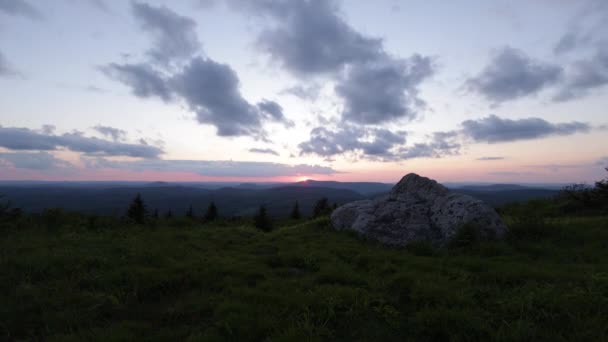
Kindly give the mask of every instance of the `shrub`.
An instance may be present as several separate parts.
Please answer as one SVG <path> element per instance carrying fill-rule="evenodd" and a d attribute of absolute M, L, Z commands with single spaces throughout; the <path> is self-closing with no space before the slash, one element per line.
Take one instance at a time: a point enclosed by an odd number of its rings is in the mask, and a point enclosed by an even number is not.
<path fill-rule="evenodd" d="M 454 235 L 450 239 L 447 244 L 448 248 L 456 249 L 461 248 L 467 248 L 477 244 L 481 241 L 482 237 L 481 228 L 474 224 L 470 223 L 466 223 L 457 229 Z"/>

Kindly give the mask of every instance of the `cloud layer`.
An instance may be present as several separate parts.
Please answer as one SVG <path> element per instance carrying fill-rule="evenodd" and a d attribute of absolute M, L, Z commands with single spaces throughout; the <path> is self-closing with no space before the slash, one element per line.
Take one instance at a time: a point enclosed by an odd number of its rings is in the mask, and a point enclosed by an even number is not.
<path fill-rule="evenodd" d="M 329 175 L 339 173 L 332 168 L 323 166 L 302 164 L 296 165 L 290 165 L 278 163 L 233 161 L 178 160 L 150 160 L 128 161 L 112 161 L 101 158 L 98 158 L 87 162 L 89 168 L 112 169 L 121 169 L 133 171 L 142 171 L 192 173 L 203 176 L 216 177 L 260 177 L 264 178 L 288 176 L 309 175 Z"/>
<path fill-rule="evenodd" d="M 50 151 L 59 150 L 63 148 L 76 152 L 80 152 L 89 155 L 114 156 L 124 156 L 140 158 L 157 158 L 164 153 L 159 147 L 148 145 L 143 143 L 137 144 L 124 143 L 105 140 L 93 137 L 87 137 L 78 132 L 66 133 L 57 136 L 48 130 L 40 132 L 26 128 L 6 127 L 0 126 L 0 147 L 12 150 L 29 150 Z"/>
<path fill-rule="evenodd" d="M 529 118 L 513 120 L 501 118 L 495 115 L 476 120 L 467 120 L 462 123 L 464 136 L 465 135 L 476 142 L 485 142 L 489 143 L 508 142 L 520 140 L 535 139 L 555 135 L 568 135 L 581 132 L 588 132 L 591 128 L 588 124 L 574 121 L 569 123 L 562 123 L 554 124 L 540 118 Z"/>

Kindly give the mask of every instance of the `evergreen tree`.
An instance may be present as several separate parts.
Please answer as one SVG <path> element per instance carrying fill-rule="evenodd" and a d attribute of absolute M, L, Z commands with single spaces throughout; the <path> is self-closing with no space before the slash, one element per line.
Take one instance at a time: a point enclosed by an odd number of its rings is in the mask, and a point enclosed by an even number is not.
<path fill-rule="evenodd" d="M 319 200 L 315 205 L 313 211 L 313 217 L 318 217 L 329 214 L 331 212 L 331 208 L 330 208 L 328 199 L 325 197 Z"/>
<path fill-rule="evenodd" d="M 601 201 L 605 203 L 602 204 L 606 204 L 605 202 L 608 201 L 608 178 L 602 180 L 595 183 L 595 189 L 594 189 L 600 200 Z M 606 168 L 606 171 L 608 171 L 608 168 Z"/>
<path fill-rule="evenodd" d="M 155 208 L 153 213 L 152 218 L 157 219 L 159 218 L 159 212 L 157 208 Z"/>
<path fill-rule="evenodd" d="M 291 219 L 299 220 L 301 218 L 301 214 L 300 213 L 298 201 L 296 201 L 294 205 L 291 213 L 290 216 Z"/>
<path fill-rule="evenodd" d="M 263 231 L 268 232 L 272 230 L 272 223 L 268 215 L 267 216 L 267 211 L 264 205 L 260 206 L 260 207 L 258 212 L 254 218 L 254 221 L 255 227 Z"/>
<path fill-rule="evenodd" d="M 192 205 L 190 205 L 190 206 L 186 213 L 186 217 L 190 218 L 191 219 L 195 218 L 194 217 L 194 211 Z"/>
<path fill-rule="evenodd" d="M 168 210 L 165 215 L 166 220 L 167 219 L 169 219 L 173 218 L 173 214 L 171 210 Z"/>
<path fill-rule="evenodd" d="M 204 220 L 207 221 L 211 221 L 215 220 L 218 216 L 218 211 L 216 206 L 214 202 L 212 201 L 208 207 L 206 212 L 204 216 Z"/>
<path fill-rule="evenodd" d="M 127 212 L 127 216 L 137 224 L 144 224 L 147 213 L 147 209 L 142 199 L 140 194 L 138 193 L 131 203 L 129 207 Z"/>

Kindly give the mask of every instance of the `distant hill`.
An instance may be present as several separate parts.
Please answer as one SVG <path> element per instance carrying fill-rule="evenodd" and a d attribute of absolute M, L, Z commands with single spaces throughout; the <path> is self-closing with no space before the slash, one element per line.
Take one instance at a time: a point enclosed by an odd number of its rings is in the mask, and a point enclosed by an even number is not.
<path fill-rule="evenodd" d="M 498 207 L 508 203 L 521 202 L 525 202 L 534 199 L 549 198 L 555 196 L 559 191 L 557 190 L 543 189 L 525 188 L 521 189 L 509 190 L 473 190 L 466 188 L 454 189 L 453 191 L 471 196 L 484 201 L 493 206 Z"/>
<path fill-rule="evenodd" d="M 326 181 L 307 180 L 301 182 L 293 183 L 292 186 L 301 187 L 319 187 L 333 189 L 346 189 L 354 191 L 359 193 L 363 195 L 369 195 L 383 193 L 388 192 L 394 186 L 390 184 L 374 182 L 348 182 Z"/>
<path fill-rule="evenodd" d="M 284 216 L 288 215 L 295 201 L 299 201 L 301 212 L 309 216 L 316 201 L 323 197 L 328 197 L 330 203 L 342 204 L 387 193 L 392 188 L 391 184 L 372 182 L 345 182 L 309 180 L 295 183 L 194 183 L 148 182 L 0 182 L 0 194 L 5 195 L 16 206 L 30 212 L 40 212 L 47 208 L 61 207 L 68 210 L 118 216 L 123 214 L 135 194 L 140 193 L 150 210 L 158 209 L 161 215 L 171 209 L 175 215 L 183 215 L 191 204 L 200 216 L 211 201 L 215 201 L 222 216 L 237 216 L 252 215 L 262 203 L 267 206 L 269 213 L 274 216 Z M 494 206 L 500 206 L 508 203 L 527 201 L 531 199 L 551 197 L 557 194 L 557 190 L 531 187 L 514 184 L 491 184 L 487 185 L 464 185 L 457 187 L 452 186 L 451 190 L 478 198 Z"/>
<path fill-rule="evenodd" d="M 327 197 L 331 203 L 343 204 L 364 198 L 361 194 L 351 190 L 314 187 L 303 187 L 287 186 L 264 189 L 253 189 L 226 187 L 212 190 L 198 187 L 169 185 L 163 184 L 158 186 L 148 185 L 121 187 L 86 187 L 64 186 L 0 186 L 0 194 L 4 195 L 17 207 L 29 212 L 40 212 L 47 208 L 63 208 L 67 210 L 118 216 L 123 215 L 130 202 L 137 193 L 141 194 L 149 210 L 158 209 L 161 215 L 171 209 L 175 215 L 183 215 L 191 204 L 198 215 L 202 215 L 211 201 L 215 201 L 221 216 L 232 216 L 251 215 L 263 204 L 267 206 L 268 211 L 271 215 L 279 217 L 289 215 L 291 208 L 297 199 L 302 214 L 306 216 L 311 215 L 314 204 L 322 197 Z"/>

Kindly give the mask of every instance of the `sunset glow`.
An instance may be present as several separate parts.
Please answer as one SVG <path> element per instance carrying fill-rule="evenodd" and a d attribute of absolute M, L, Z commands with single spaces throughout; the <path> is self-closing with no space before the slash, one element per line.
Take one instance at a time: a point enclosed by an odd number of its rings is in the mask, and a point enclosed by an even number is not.
<path fill-rule="evenodd" d="M 607 69 L 608 6 L 602 1 L 468 1 L 433 4 L 425 2 L 303 0 L 262 2 L 238 0 L 204 1 L 21 1 L 29 5 L 10 10 L 0 8 L 0 180 L 84 180 L 266 182 L 317 180 L 393 182 L 412 171 L 446 182 L 592 182 L 603 175 L 603 167 L 608 166 Z M 320 27 L 319 32 L 309 30 L 312 24 Z"/>

